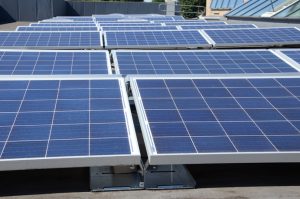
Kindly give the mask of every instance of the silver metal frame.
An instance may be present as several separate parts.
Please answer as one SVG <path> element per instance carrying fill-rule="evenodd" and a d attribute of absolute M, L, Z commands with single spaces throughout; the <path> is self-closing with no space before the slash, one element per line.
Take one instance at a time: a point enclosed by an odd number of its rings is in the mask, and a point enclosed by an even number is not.
<path fill-rule="evenodd" d="M 0 52 L 76 52 L 104 52 L 106 55 L 106 60 L 107 64 L 106 64 L 109 76 L 110 75 L 112 74 L 112 69 L 111 65 L 109 52 L 106 50 L 42 50 L 18 49 L 0 49 Z M 17 76 L 19 75 L 15 75 L 13 76 Z M 1 78 L 1 74 L 0 76 Z"/>
<path fill-rule="evenodd" d="M 202 32 L 195 30 L 196 31 L 203 37 L 206 42 L 207 40 L 207 44 L 185 44 L 179 45 L 181 44 L 173 45 L 142 45 L 106 45 L 108 44 L 107 40 L 107 36 L 106 33 L 111 32 L 121 32 L 119 31 L 104 31 L 104 39 L 105 45 L 104 45 L 106 49 L 121 49 L 119 48 L 128 49 L 173 49 L 180 48 L 184 49 L 193 48 L 211 48 L 212 46 L 210 42 L 207 39 L 202 33 Z M 157 32 L 177 31 L 184 32 L 190 30 L 161 30 Z M 136 31 L 123 31 L 126 32 L 138 32 Z M 147 32 L 147 31 L 139 31 L 142 32 Z"/>
<path fill-rule="evenodd" d="M 58 31 L 54 33 L 65 32 L 73 32 L 77 33 L 82 32 L 94 32 L 99 34 L 100 39 L 100 43 L 99 45 L 87 46 L 1 46 L 2 49 L 27 49 L 46 50 L 67 50 L 86 49 L 103 49 L 103 41 L 102 32 L 100 31 Z M 23 31 L 0 31 L 1 34 L 1 32 L 18 33 L 48 33 L 50 32 L 42 31 L 29 31 L 31 32 Z"/>
<path fill-rule="evenodd" d="M 199 30 L 208 37 L 211 39 L 209 40 L 214 42 L 212 43 L 214 48 L 220 48 L 233 47 L 237 48 L 238 47 L 253 47 L 276 46 L 295 45 L 299 45 L 299 41 L 291 42 L 269 42 L 251 43 L 216 43 L 209 35 L 206 31 L 210 31 L 231 30 L 247 30 L 245 29 L 238 28 L 234 29 L 205 29 Z M 251 29 L 280 29 L 289 28 L 293 28 L 300 31 L 297 27 L 274 27 L 270 28 L 248 28 Z"/>
<path fill-rule="evenodd" d="M 119 82 L 126 123 L 131 154 L 121 155 L 113 155 L 81 156 L 52 157 L 28 158 L 6 159 L 0 159 L 0 170 L 4 171 L 7 170 L 17 170 L 34 169 L 57 168 L 85 167 L 113 166 L 124 165 L 140 165 L 140 153 L 132 117 L 129 103 L 126 90 L 124 79 L 117 75 L 113 76 L 101 75 L 57 75 L 53 76 L 45 75 L 39 75 L 31 76 L 21 75 L 9 76 L 3 75 L 5 76 L 0 76 L 0 81 L 7 81 L 30 80 L 118 80 Z"/>
<path fill-rule="evenodd" d="M 285 51 L 299 51 L 300 53 L 300 49 L 299 48 L 297 49 L 272 49 L 271 51 L 279 57 L 284 60 L 291 65 L 300 72 L 300 64 L 293 59 L 283 53 Z"/>
<path fill-rule="evenodd" d="M 185 75 L 166 75 L 162 77 L 155 76 L 151 75 L 145 76 L 136 76 L 138 75 L 129 76 L 131 89 L 133 94 L 134 100 L 139 118 L 141 128 L 148 156 L 149 164 L 153 165 L 176 164 L 194 164 L 227 163 L 256 163 L 279 162 L 300 162 L 300 151 L 280 152 L 252 152 L 206 153 L 182 153 L 158 154 L 155 147 L 154 142 L 145 111 L 142 100 L 136 80 L 141 79 L 210 79 L 233 79 L 256 78 L 300 78 L 300 74 L 295 73 L 293 74 L 270 74 L 234 75 L 191 75 L 188 77 Z"/>
<path fill-rule="evenodd" d="M 300 65 L 296 63 L 296 64 L 291 61 L 284 56 L 281 56 L 277 51 L 265 49 L 221 49 L 216 49 L 214 50 L 164 50 L 163 52 L 225 52 L 232 51 L 230 52 L 238 51 L 236 52 L 247 51 L 268 51 L 270 52 L 283 61 L 289 65 L 291 66 L 289 67 L 296 69 L 299 73 L 300 71 Z M 115 74 L 123 75 L 125 74 L 121 74 L 120 69 L 119 63 L 116 52 L 162 52 L 161 50 L 132 50 L 126 49 L 124 50 L 112 50 L 111 53 L 112 56 L 115 69 Z M 161 76 L 166 76 L 163 74 L 154 74 L 152 75 Z M 146 75 L 139 74 L 139 75 L 144 76 Z M 279 74 L 281 73 L 277 73 L 275 74 Z M 299 50 L 300 52 L 300 49 L 298 49 Z"/>

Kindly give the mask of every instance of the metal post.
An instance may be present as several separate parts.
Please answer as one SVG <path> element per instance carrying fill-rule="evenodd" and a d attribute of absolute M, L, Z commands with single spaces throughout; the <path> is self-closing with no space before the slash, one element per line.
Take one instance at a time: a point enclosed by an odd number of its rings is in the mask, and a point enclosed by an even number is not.
<path fill-rule="evenodd" d="M 167 16 L 171 16 L 175 15 L 175 4 L 176 4 L 174 0 L 166 0 L 166 14 Z"/>

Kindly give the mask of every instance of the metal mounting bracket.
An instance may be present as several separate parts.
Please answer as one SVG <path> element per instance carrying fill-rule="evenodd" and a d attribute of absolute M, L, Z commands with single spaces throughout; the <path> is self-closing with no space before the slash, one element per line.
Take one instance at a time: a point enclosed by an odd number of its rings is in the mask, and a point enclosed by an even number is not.
<path fill-rule="evenodd" d="M 103 167 L 91 167 L 90 170 L 90 187 L 92 191 L 103 191 L 124 190 L 129 190 L 144 189 L 144 186 L 142 178 L 142 174 L 140 169 L 139 166 L 107 166 Z"/>
<path fill-rule="evenodd" d="M 184 165 L 157 165 L 159 166 L 148 165 L 144 171 L 144 183 L 145 189 L 178 189 L 195 188 L 196 184 L 195 180 L 194 179 Z"/>

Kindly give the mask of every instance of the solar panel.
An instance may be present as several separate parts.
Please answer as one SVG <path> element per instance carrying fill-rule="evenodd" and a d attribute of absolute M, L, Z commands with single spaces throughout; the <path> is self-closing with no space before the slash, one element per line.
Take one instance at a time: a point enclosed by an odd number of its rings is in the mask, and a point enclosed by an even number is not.
<path fill-rule="evenodd" d="M 203 30 L 213 41 L 215 44 L 213 45 L 217 47 L 236 46 L 259 46 L 288 45 L 299 44 L 300 40 L 300 31 L 296 28 L 258 28 L 256 29 L 230 29 L 208 30 Z"/>
<path fill-rule="evenodd" d="M 161 51 L 157 50 L 118 50 L 112 51 L 113 59 L 116 73 L 124 75 L 137 74 L 214 74 L 255 73 L 279 73 L 296 72 L 300 71 L 298 67 L 297 71 L 295 65 L 289 65 L 286 61 L 281 59 L 269 50 L 256 49 L 254 50 L 168 50 Z"/>
<path fill-rule="evenodd" d="M 111 70 L 109 54 L 108 51 L 100 50 L 86 50 L 82 51 L 60 50 L 50 50 L 46 51 L 36 50 L 0 50 L 0 75 L 47 75 L 70 74 L 112 74 Z"/>
<path fill-rule="evenodd" d="M 290 63 L 296 66 L 298 67 L 296 68 L 300 68 L 300 49 L 282 49 L 280 50 L 274 50 L 274 52 L 284 59 L 285 59 Z"/>
<path fill-rule="evenodd" d="M 80 167 L 124 165 L 139 164 L 140 158 L 139 151 L 129 106 L 125 85 L 122 78 L 92 76 L 85 78 L 77 76 L 66 76 L 48 79 L 50 78 L 36 77 L 33 79 L 13 78 L 9 77 L 0 81 L 0 119 L 0 170 L 36 169 L 47 168 Z"/>
<path fill-rule="evenodd" d="M 161 47 L 168 48 L 173 48 L 180 47 L 185 48 L 206 47 L 210 47 L 210 45 L 201 34 L 199 31 L 169 31 L 165 30 L 165 31 L 144 31 L 128 32 L 104 32 L 105 46 L 107 48 L 163 48 Z"/>
<path fill-rule="evenodd" d="M 225 22 L 213 22 L 197 21 L 176 21 L 172 22 L 164 22 L 164 24 L 168 26 L 169 25 L 224 25 L 227 23 Z"/>
<path fill-rule="evenodd" d="M 100 23 L 99 26 L 104 26 L 109 27 L 107 26 L 114 27 L 138 27 L 153 26 L 159 26 L 158 24 L 148 23 Z"/>
<path fill-rule="evenodd" d="M 94 23 L 31 23 L 30 26 L 33 27 L 58 27 L 56 26 L 61 27 L 61 26 L 66 27 L 78 27 L 76 26 L 80 27 L 84 26 L 89 27 L 94 27 L 97 25 Z"/>
<path fill-rule="evenodd" d="M 228 25 L 224 24 L 226 25 L 185 25 L 179 26 L 184 30 L 189 30 L 206 29 L 224 29 L 241 28 L 256 28 L 256 26 L 252 24 L 234 24 Z M 167 25 L 166 27 L 168 27 Z"/>
<path fill-rule="evenodd" d="M 154 165 L 165 164 L 190 164 L 213 163 L 243 163 L 266 162 L 300 162 L 300 75 L 292 77 L 283 76 L 255 77 L 195 77 L 191 78 L 171 76 L 162 78 L 154 77 L 132 77 L 130 82 L 150 163 Z"/>
<path fill-rule="evenodd" d="M 75 49 L 98 48 L 96 49 L 102 48 L 102 38 L 100 35 L 101 33 L 95 31 L 85 32 L 27 32 L 17 31 L 19 32 L 2 31 L 0 34 L 0 44 L 1 48 L 27 48 L 50 49 Z"/>
<path fill-rule="evenodd" d="M 71 26 L 67 27 L 61 26 L 53 27 L 55 26 L 46 26 L 48 27 L 40 26 L 33 26 L 35 27 L 29 26 L 18 26 L 16 30 L 17 31 L 46 31 L 50 32 L 59 31 L 98 31 L 98 28 L 95 26 Z"/>
<path fill-rule="evenodd" d="M 177 27 L 175 26 L 103 26 L 101 27 L 102 31 L 122 31 L 143 30 L 143 31 L 150 30 L 177 30 Z"/>

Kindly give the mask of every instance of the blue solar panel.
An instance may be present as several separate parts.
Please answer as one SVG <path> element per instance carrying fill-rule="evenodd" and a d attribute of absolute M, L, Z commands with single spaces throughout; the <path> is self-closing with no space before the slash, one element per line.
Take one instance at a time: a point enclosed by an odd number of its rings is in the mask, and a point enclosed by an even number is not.
<path fill-rule="evenodd" d="M 159 48 L 163 47 L 167 48 L 182 47 L 186 48 L 193 47 L 209 47 L 210 45 L 201 34 L 197 31 L 140 31 L 135 32 L 104 32 L 105 44 L 106 48 Z"/>
<path fill-rule="evenodd" d="M 0 75 L 31 75 L 42 74 L 46 75 L 65 74 L 111 74 L 111 68 L 109 62 L 109 56 L 107 51 L 99 51 L 95 50 L 91 51 L 86 50 L 84 51 L 36 51 L 4 50 L 0 50 Z"/>
<path fill-rule="evenodd" d="M 147 23 L 100 23 L 102 24 L 98 24 L 102 27 L 102 26 L 117 27 L 138 27 L 153 26 L 159 26 L 159 24 Z"/>
<path fill-rule="evenodd" d="M 210 22 L 202 21 L 196 20 L 198 21 L 179 21 L 167 22 L 163 23 L 168 26 L 169 25 L 226 25 L 226 23 L 224 22 Z"/>
<path fill-rule="evenodd" d="M 291 59 L 299 65 L 300 65 L 300 49 L 292 49 L 290 50 L 279 50 L 279 51 Z"/>
<path fill-rule="evenodd" d="M 149 159 L 151 164 L 223 163 L 230 162 L 300 162 L 300 78 L 296 76 L 291 78 L 278 77 L 260 78 L 254 77 L 248 78 L 244 77 L 236 78 L 182 78 L 171 77 L 159 78 L 155 77 L 141 78 L 136 77 L 131 79 L 131 84 L 142 127 Z"/>
<path fill-rule="evenodd" d="M 1 170 L 32 168 L 36 168 L 34 160 L 38 159 L 42 161 L 47 161 L 43 164 L 37 164 L 41 167 L 51 168 L 51 164 L 59 168 L 61 163 L 64 167 L 92 166 L 100 164 L 122 164 L 122 161 L 129 162 L 139 162 L 138 157 L 139 153 L 136 140 L 128 104 L 126 97 L 126 93 L 125 86 L 122 79 L 113 78 L 101 79 L 84 79 L 68 78 L 70 79 L 34 80 L 13 80 L 0 82 L 0 136 L 0 160 Z M 28 165 L 18 164 L 26 159 L 29 160 Z M 62 162 L 56 162 L 55 159 L 62 159 Z M 78 161 L 83 158 L 88 160 Z M 115 160 L 109 162 L 110 158 Z M 126 156 L 130 159 L 125 160 Z"/>
<path fill-rule="evenodd" d="M 96 48 L 102 48 L 102 38 L 99 32 L 40 32 L 12 32 L 6 31 L 8 32 L 0 32 L 0 46 L 3 48 L 34 48 L 57 49 L 75 49 Z"/>
<path fill-rule="evenodd" d="M 146 31 L 147 30 L 177 30 L 177 27 L 175 26 L 103 26 L 101 27 L 102 31 L 123 31 L 142 30 Z"/>
<path fill-rule="evenodd" d="M 257 27 L 251 24 L 235 24 L 229 25 L 223 24 L 225 25 L 183 25 L 180 27 L 184 30 L 188 30 L 205 29 L 225 29 L 242 28 L 255 28 Z"/>
<path fill-rule="evenodd" d="M 230 29 L 208 30 L 202 30 L 216 43 L 214 44 L 216 47 L 233 46 L 267 46 L 278 45 L 299 44 L 300 40 L 300 31 L 295 28 L 259 28 L 255 29 Z"/>
<path fill-rule="evenodd" d="M 184 50 L 178 51 L 151 51 L 143 50 L 145 51 L 133 50 L 117 50 L 112 52 L 117 74 L 129 75 L 132 74 L 222 74 L 245 73 L 275 73 L 294 72 L 298 72 L 297 70 L 275 55 L 271 51 L 265 50 L 221 50 L 199 51 L 192 50 L 188 51 Z"/>
<path fill-rule="evenodd" d="M 52 32 L 57 31 L 98 31 L 98 28 L 95 26 L 87 26 L 83 27 L 77 26 L 71 26 L 67 27 L 61 26 L 53 27 L 55 26 L 46 26 L 48 27 L 41 26 L 37 27 L 29 26 L 19 26 L 17 29 L 17 31 L 48 31 Z"/>
<path fill-rule="evenodd" d="M 96 26 L 95 23 L 31 23 L 30 26 L 34 27 L 38 26 L 39 27 L 55 27 L 57 26 L 62 27 L 60 26 L 67 27 L 75 27 L 79 26 L 80 27 L 85 26 L 90 27 L 94 27 Z"/>

